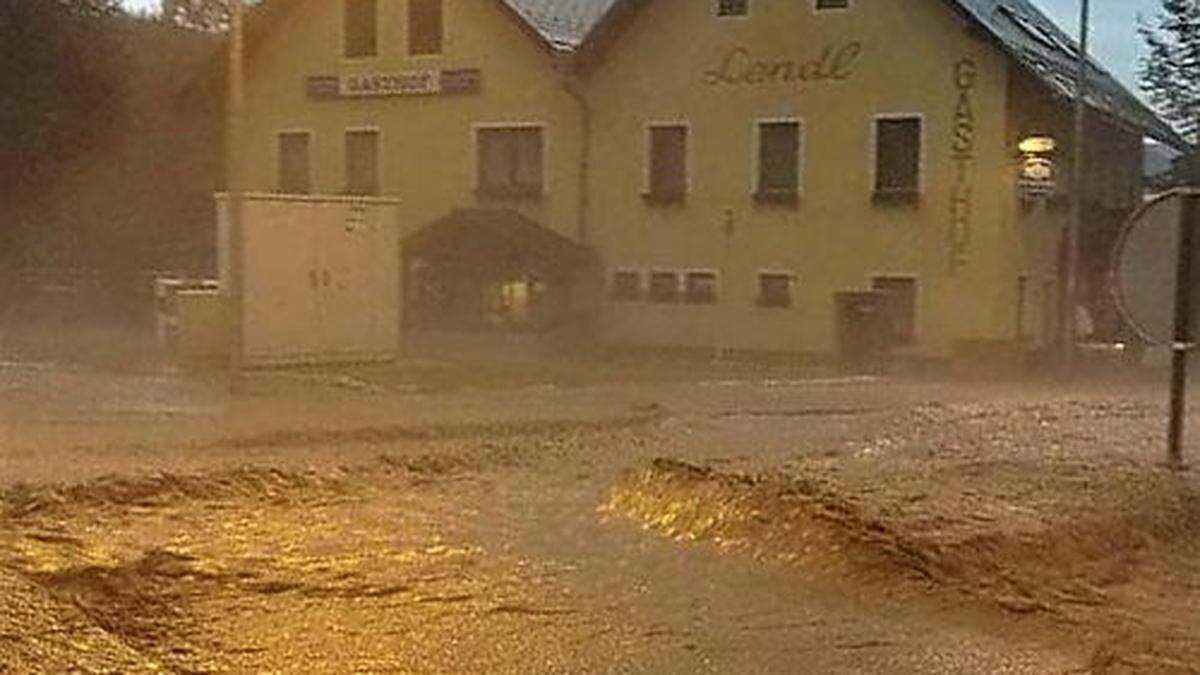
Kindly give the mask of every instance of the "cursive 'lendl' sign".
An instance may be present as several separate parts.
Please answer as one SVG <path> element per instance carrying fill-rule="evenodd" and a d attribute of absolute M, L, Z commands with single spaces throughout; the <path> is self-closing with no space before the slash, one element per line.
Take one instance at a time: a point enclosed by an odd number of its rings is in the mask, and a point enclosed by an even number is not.
<path fill-rule="evenodd" d="M 825 47 L 819 56 L 806 60 L 768 60 L 756 58 L 748 48 L 736 47 L 725 53 L 717 66 L 703 73 L 703 81 L 708 85 L 747 85 L 818 82 L 823 81 L 844 81 L 853 76 L 863 49 L 860 42 L 852 42 L 841 45 L 830 45 Z"/>

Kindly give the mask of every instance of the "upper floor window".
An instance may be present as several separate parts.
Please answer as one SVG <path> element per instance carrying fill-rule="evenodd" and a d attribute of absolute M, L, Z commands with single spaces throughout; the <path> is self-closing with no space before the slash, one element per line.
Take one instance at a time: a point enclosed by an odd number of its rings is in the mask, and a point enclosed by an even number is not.
<path fill-rule="evenodd" d="M 718 17 L 743 17 L 748 15 L 749 11 L 749 0 L 716 0 L 716 13 Z"/>
<path fill-rule="evenodd" d="M 647 199 L 656 202 L 679 202 L 683 200 L 687 189 L 687 150 L 688 128 L 684 125 L 658 125 L 649 127 L 649 145 Z"/>
<path fill-rule="evenodd" d="M 408 0 L 408 50 L 410 55 L 426 55 L 441 54 L 443 47 L 444 22 L 443 15 L 443 0 Z"/>
<path fill-rule="evenodd" d="M 346 195 L 380 195 L 379 162 L 379 132 L 375 130 L 352 130 L 345 133 L 346 153 Z"/>
<path fill-rule="evenodd" d="M 798 196 L 800 185 L 801 129 L 799 121 L 785 120 L 758 123 L 758 171 L 756 181 L 756 197 L 761 200 L 771 201 L 776 200 L 794 201 Z"/>
<path fill-rule="evenodd" d="M 477 187 L 482 195 L 502 197 L 533 198 L 541 196 L 544 190 L 543 171 L 543 128 L 534 126 L 480 128 L 477 132 Z"/>
<path fill-rule="evenodd" d="M 816 11 L 835 10 L 840 10 L 849 9 L 850 7 L 851 0 L 815 0 L 815 7 Z"/>
<path fill-rule="evenodd" d="M 877 118 L 875 122 L 875 193 L 877 197 L 888 198 L 897 197 L 907 199 L 913 198 L 919 193 L 921 185 L 921 165 L 922 121 L 918 116 Z"/>
<path fill-rule="evenodd" d="M 378 11 L 377 0 L 344 0 L 343 42 L 344 54 L 345 58 L 365 58 L 377 56 L 378 50 Z"/>
<path fill-rule="evenodd" d="M 310 134 L 306 132 L 283 132 L 278 135 L 278 191 L 283 194 L 309 194 L 311 190 Z"/>

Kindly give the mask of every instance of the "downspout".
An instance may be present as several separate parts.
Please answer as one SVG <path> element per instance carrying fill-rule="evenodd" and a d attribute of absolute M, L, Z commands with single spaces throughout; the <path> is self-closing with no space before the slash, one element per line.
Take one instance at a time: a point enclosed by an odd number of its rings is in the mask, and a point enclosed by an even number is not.
<path fill-rule="evenodd" d="M 580 162 L 578 168 L 578 193 L 576 235 L 578 242 L 586 245 L 589 237 L 590 179 L 593 125 L 593 111 L 586 97 L 578 88 L 578 77 L 568 62 L 564 67 L 565 75 L 562 83 L 564 91 L 577 103 L 580 112 L 581 134 Z"/>
<path fill-rule="evenodd" d="M 593 126 L 593 110 L 587 98 L 579 86 L 580 80 L 579 71 L 573 54 L 564 55 L 559 63 L 563 89 L 578 105 L 580 116 L 580 153 L 578 169 L 578 182 L 576 224 L 576 241 L 583 246 L 587 246 L 589 238 L 590 184 Z M 576 304 L 578 300 L 572 302 L 575 307 L 573 313 L 578 312 L 580 333 L 578 337 L 595 335 L 598 325 L 600 310 L 599 280 L 597 266 L 598 260 L 591 256 L 582 274 L 592 282 L 576 287 L 575 293 L 582 291 L 582 304 Z"/>

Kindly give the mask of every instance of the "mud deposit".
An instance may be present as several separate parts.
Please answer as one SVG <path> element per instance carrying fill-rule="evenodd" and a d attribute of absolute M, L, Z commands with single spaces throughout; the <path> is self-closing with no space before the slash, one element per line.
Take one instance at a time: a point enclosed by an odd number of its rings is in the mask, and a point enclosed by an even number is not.
<path fill-rule="evenodd" d="M 179 418 L 126 418 L 121 411 L 81 423 L 76 399 L 58 407 L 12 405 L 1 431 L 0 464 L 7 472 L 0 497 L 0 672 L 34 672 L 791 673 L 1194 673 L 1200 660 L 1200 495 L 1196 472 L 1175 474 L 1157 466 L 1162 407 L 1136 390 L 1056 397 L 1040 391 L 848 381 L 717 381 L 680 385 L 596 386 L 402 395 L 365 390 L 253 396 L 233 406 L 203 405 Z M 55 400 L 54 377 L 24 380 L 27 400 Z"/>
<path fill-rule="evenodd" d="M 227 473 L 101 480 L 79 485 L 7 491 L 4 499 L 3 578 L 9 598 L 1 666 L 15 672 L 40 670 L 217 672 L 732 672 L 781 672 L 808 658 L 825 664 L 824 671 L 961 672 L 1055 672 L 1073 661 L 1026 629 L 972 613 L 945 617 L 925 606 L 869 603 L 855 593 L 836 593 L 794 577 L 794 567 L 744 565 L 739 557 L 685 550 L 648 538 L 601 504 L 610 482 L 563 469 L 579 465 L 578 437 L 524 438 L 507 446 L 486 442 L 476 452 L 394 456 L 328 474 L 249 468 Z M 630 435 L 609 434 L 581 441 L 588 445 L 632 442 Z"/>

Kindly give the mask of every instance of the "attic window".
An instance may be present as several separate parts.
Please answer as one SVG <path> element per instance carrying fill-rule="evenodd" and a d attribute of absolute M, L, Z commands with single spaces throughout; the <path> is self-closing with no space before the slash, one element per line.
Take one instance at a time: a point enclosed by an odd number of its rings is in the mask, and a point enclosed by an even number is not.
<path fill-rule="evenodd" d="M 344 35 L 343 40 L 344 54 L 345 58 L 367 58 L 377 56 L 378 50 L 377 15 L 377 0 L 344 0 Z"/>
<path fill-rule="evenodd" d="M 433 55 L 442 53 L 443 35 L 444 31 L 443 16 L 443 0 L 408 0 L 408 36 L 409 54 L 414 55 Z"/>
<path fill-rule="evenodd" d="M 716 13 L 719 18 L 740 17 L 748 16 L 749 12 L 749 0 L 717 0 Z"/>

